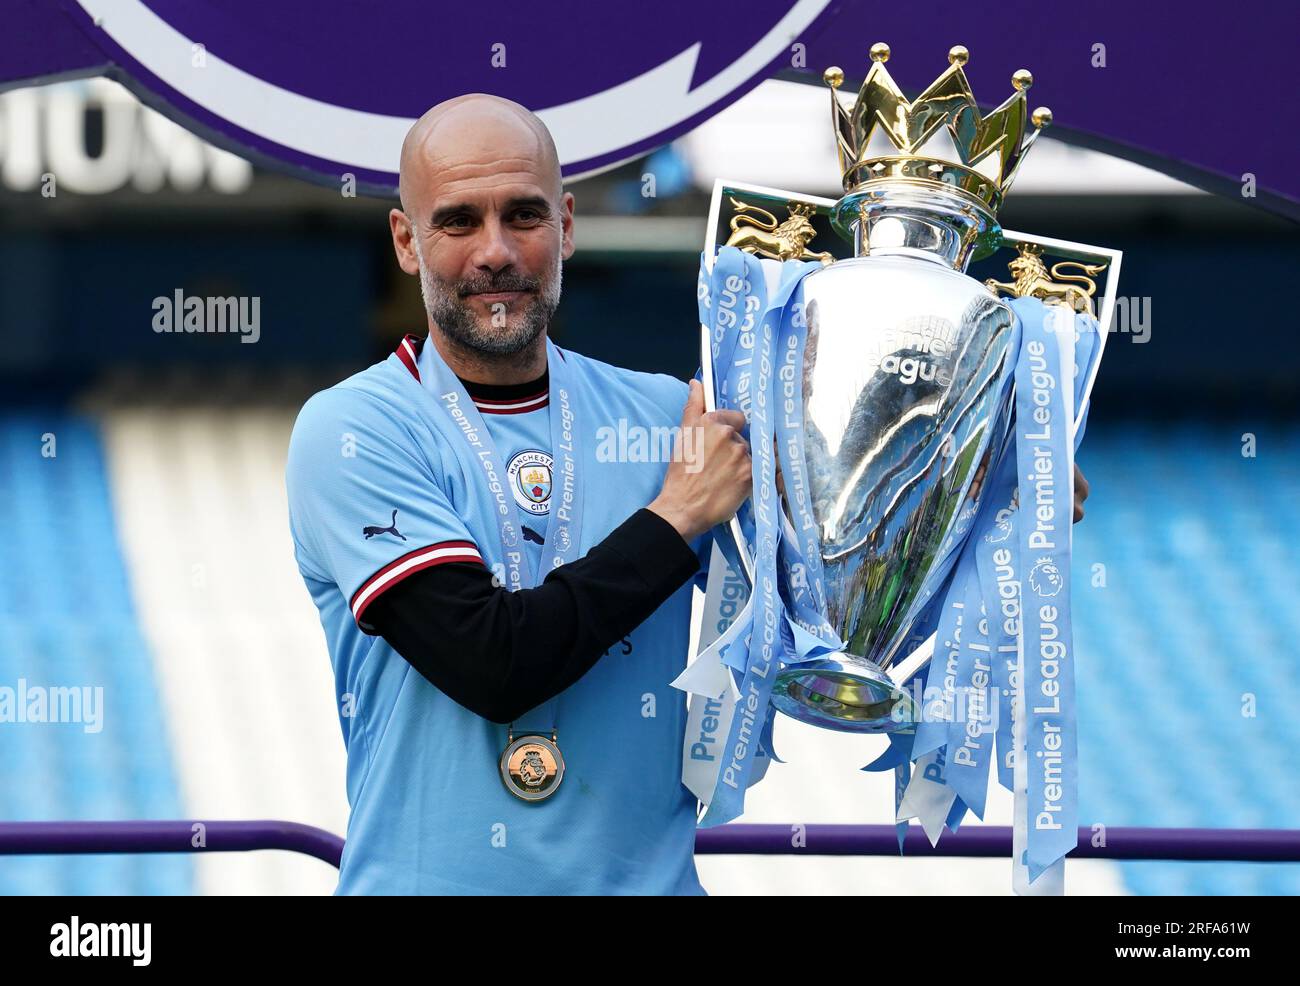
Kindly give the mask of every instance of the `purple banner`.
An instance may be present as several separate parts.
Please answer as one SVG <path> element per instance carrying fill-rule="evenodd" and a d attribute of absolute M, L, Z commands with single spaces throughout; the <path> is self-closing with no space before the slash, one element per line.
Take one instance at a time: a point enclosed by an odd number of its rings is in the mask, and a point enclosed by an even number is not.
<path fill-rule="evenodd" d="M 556 137 L 566 175 L 576 177 L 628 160 L 681 135 L 774 74 L 818 83 L 825 66 L 838 63 L 847 75 L 846 91 L 865 74 L 873 41 L 892 45 L 891 73 L 913 97 L 944 69 L 947 47 L 961 43 L 972 51 L 966 70 L 980 104 L 990 109 L 1009 95 L 1012 71 L 1029 67 L 1036 79 L 1030 103 L 1053 108 L 1055 137 L 1115 153 L 1221 193 L 1234 195 L 1300 219 L 1300 108 L 1279 86 L 1300 21 L 1294 6 L 1278 2 L 1252 6 L 1248 16 L 1207 2 L 1161 0 L 1140 4 L 1103 0 L 1072 10 L 1019 0 L 988 6 L 960 5 L 919 15 L 914 6 L 825 0 L 753 0 L 717 8 L 683 0 L 662 0 L 646 8 L 594 2 L 457 4 L 404 0 L 375 4 L 354 0 L 10 0 L 0 38 L 0 89 L 70 76 L 107 75 L 127 84 L 145 101 L 215 143 L 260 163 L 334 186 L 348 172 L 365 191 L 387 194 L 395 188 L 397 149 L 410 122 L 433 103 L 469 91 L 492 92 L 518 100 L 538 112 Z M 1223 73 L 1242 62 L 1251 66 L 1240 82 Z"/>

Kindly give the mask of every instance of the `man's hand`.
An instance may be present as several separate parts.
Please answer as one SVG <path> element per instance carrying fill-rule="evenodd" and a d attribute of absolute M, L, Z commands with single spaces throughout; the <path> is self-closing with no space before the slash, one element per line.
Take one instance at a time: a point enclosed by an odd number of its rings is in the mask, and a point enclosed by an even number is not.
<path fill-rule="evenodd" d="M 1090 494 L 1090 485 L 1076 462 L 1074 469 L 1074 488 L 1073 521 L 1077 524 L 1084 516 L 1084 503 Z M 987 451 L 985 456 L 977 470 L 968 495 L 969 499 L 974 500 L 978 495 L 986 475 L 989 458 Z"/>
<path fill-rule="evenodd" d="M 1084 514 L 1083 502 L 1089 497 L 1090 485 L 1076 462 L 1074 476 L 1074 491 L 1073 520 L 1076 524 L 1083 518 Z"/>
<path fill-rule="evenodd" d="M 748 444 L 739 433 L 746 423 L 742 412 L 731 410 L 705 412 L 703 385 L 692 379 L 672 460 L 659 495 L 647 507 L 667 521 L 689 542 L 715 525 L 729 520 L 749 495 L 752 483 L 752 468 Z"/>

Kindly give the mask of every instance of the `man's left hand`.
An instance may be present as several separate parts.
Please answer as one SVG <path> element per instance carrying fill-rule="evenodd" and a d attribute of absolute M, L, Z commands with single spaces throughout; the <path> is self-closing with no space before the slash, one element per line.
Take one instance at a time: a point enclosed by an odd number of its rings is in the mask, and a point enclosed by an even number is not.
<path fill-rule="evenodd" d="M 1074 469 L 1074 488 L 1073 521 L 1077 524 L 1083 517 L 1085 512 L 1083 505 L 1090 493 L 1090 484 L 1076 462 Z M 988 462 L 988 453 L 982 461 L 972 482 L 969 494 L 970 499 L 975 499 L 978 495 L 986 474 Z"/>
<path fill-rule="evenodd" d="M 1074 491 L 1073 520 L 1076 524 L 1083 518 L 1084 514 L 1083 502 L 1089 497 L 1090 487 L 1088 481 L 1076 462 L 1074 474 Z"/>

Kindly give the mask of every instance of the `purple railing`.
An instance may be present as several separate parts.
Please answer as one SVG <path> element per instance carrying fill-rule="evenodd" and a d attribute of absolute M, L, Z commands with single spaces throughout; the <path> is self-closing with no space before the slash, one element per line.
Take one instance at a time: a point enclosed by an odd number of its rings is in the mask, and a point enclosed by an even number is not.
<path fill-rule="evenodd" d="M 167 821 L 63 822 L 0 822 L 0 855 L 35 854 L 220 852 L 277 849 L 307 854 L 338 867 L 344 843 L 340 837 L 321 829 L 297 823 L 271 820 L 219 821 Z M 1078 847 L 1070 854 L 1074 858 L 1215 861 L 1300 862 L 1300 830 L 1254 829 L 1195 829 L 1111 827 L 1104 831 L 1104 845 L 1093 845 L 1103 835 L 1080 827 Z M 696 832 L 697 854 L 852 855 L 896 856 L 900 853 L 893 825 L 803 825 L 731 824 Z M 1011 828 L 1003 826 L 969 826 L 957 833 L 946 833 L 937 847 L 931 847 L 923 832 L 910 828 L 905 840 L 903 856 L 1008 857 L 1011 852 Z"/>
<path fill-rule="evenodd" d="M 1300 830 L 1109 827 L 1095 834 L 1090 827 L 1079 827 L 1077 848 L 1070 853 L 1071 858 L 1220 861 L 1300 862 Z M 900 845 L 893 825 L 806 825 L 799 840 L 795 826 L 788 825 L 735 824 L 697 831 L 696 854 L 790 854 L 898 856 Z M 1012 845 L 1011 827 L 975 825 L 954 833 L 945 832 L 937 846 L 932 847 L 923 831 L 914 826 L 908 829 L 903 848 L 904 857 L 1010 857 Z"/>
<path fill-rule="evenodd" d="M 135 853 L 224 852 L 277 849 L 309 855 L 339 867 L 344 840 L 322 829 L 303 824 L 273 820 L 231 821 L 165 820 L 137 821 L 53 821 L 0 823 L 0 855 L 80 853 Z"/>

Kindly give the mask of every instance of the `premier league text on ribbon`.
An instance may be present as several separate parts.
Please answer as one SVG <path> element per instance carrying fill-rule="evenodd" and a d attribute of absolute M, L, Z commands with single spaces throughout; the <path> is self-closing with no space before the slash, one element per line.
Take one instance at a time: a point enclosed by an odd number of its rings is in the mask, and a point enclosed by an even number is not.
<path fill-rule="evenodd" d="M 1068 659 L 1068 645 L 1061 632 L 1058 607 L 1045 602 L 1037 608 L 1038 633 L 1039 695 L 1034 697 L 1031 742 L 1035 740 L 1036 761 L 1029 764 L 1030 771 L 1040 772 L 1041 798 L 1033 814 L 1033 826 L 1039 830 L 1060 830 L 1059 814 L 1062 809 L 1062 725 L 1057 717 L 1061 713 L 1059 676 L 1062 663 Z M 1033 472 L 1025 477 L 1032 492 L 1032 527 L 1026 541 L 1031 548 L 1047 552 L 1057 551 L 1063 524 L 1058 516 L 1059 499 L 1053 448 L 1053 419 L 1052 397 L 1058 383 L 1049 366 L 1045 345 L 1036 339 L 1026 341 L 1032 385 L 1032 420 L 1039 430 L 1026 430 L 1025 439 L 1044 443 L 1033 447 Z M 1038 559 L 1029 575 L 1034 593 L 1056 595 L 1061 583 L 1052 581 L 1053 560 L 1050 554 Z M 1033 572 L 1041 570 L 1042 583 L 1035 584 Z M 1070 537 L 1067 526 L 1063 536 Z"/>

